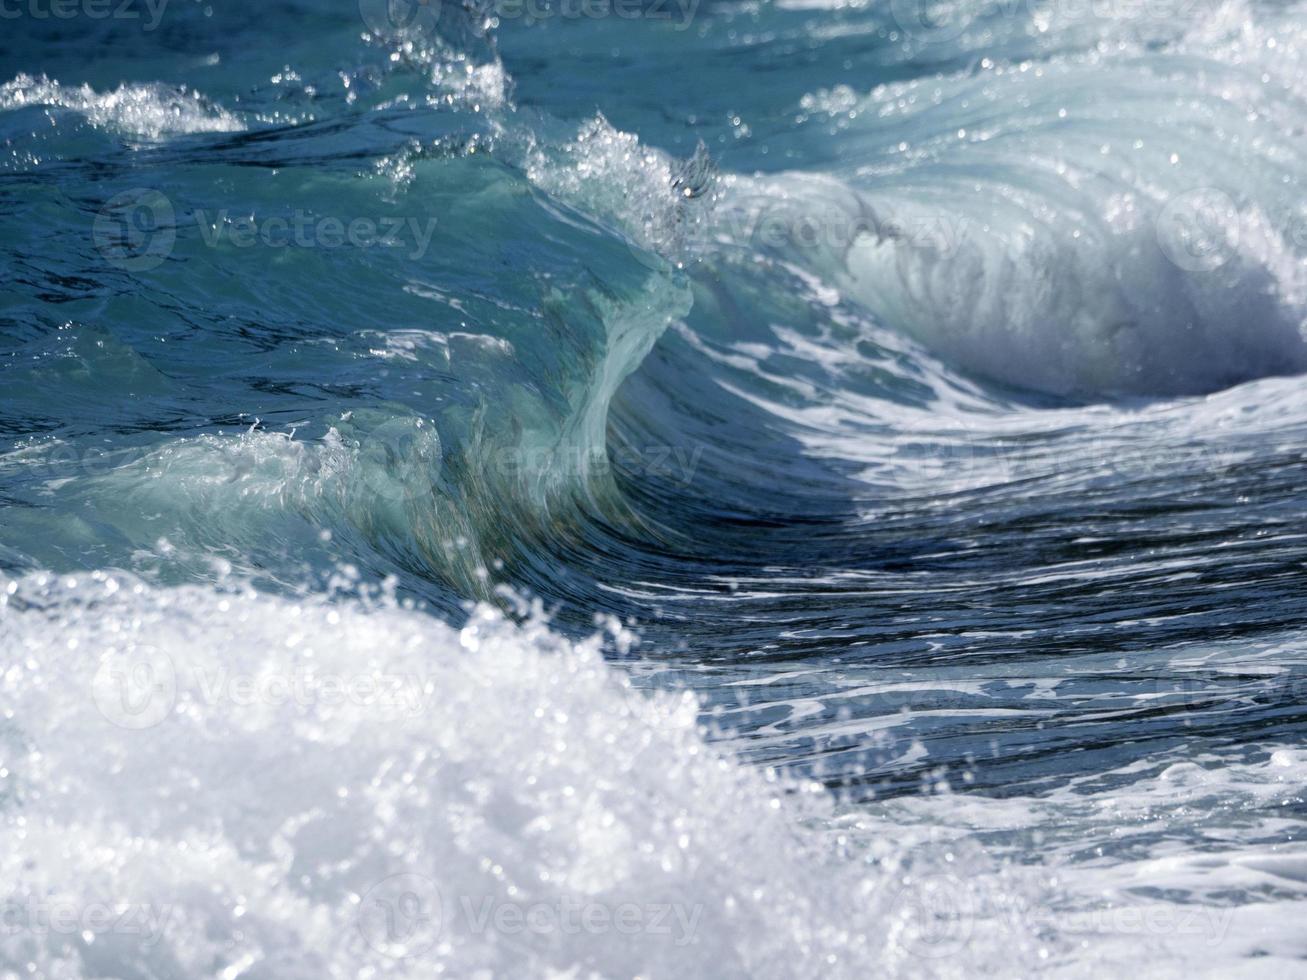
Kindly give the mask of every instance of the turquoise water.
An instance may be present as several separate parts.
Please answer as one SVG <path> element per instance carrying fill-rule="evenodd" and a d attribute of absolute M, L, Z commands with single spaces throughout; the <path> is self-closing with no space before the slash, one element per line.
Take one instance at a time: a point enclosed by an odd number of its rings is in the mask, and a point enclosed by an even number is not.
<path fill-rule="evenodd" d="M 37 977 L 677 976 L 1283 975 L 1304 968 L 1307 656 L 1302 493 L 1307 320 L 1303 20 L 1296 4 L 670 2 L 351 3 L 25 0 L 0 6 L 0 812 L 0 969 Z"/>

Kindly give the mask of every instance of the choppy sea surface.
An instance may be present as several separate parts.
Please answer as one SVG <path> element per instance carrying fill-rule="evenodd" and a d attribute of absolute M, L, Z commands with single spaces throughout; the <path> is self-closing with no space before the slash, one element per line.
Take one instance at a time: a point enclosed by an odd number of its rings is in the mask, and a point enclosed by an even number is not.
<path fill-rule="evenodd" d="M 1307 10 L 1288 0 L 494 0 L 213 0 L 13 0 L 0 4 L 0 977 L 57 978 L 674 977 L 1307 976 L 1307 332 Z"/>

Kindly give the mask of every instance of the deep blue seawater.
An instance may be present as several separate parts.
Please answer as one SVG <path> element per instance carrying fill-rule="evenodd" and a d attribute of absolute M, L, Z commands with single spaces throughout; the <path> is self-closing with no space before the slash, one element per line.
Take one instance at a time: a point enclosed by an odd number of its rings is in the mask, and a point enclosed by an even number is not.
<path fill-rule="evenodd" d="M 1291 0 L 1134 3 L 1127 0 L 330 0 L 0 0 L 0 976 L 7 978 L 754 977 L 1307 976 L 1307 195 L 1307 11 Z"/>

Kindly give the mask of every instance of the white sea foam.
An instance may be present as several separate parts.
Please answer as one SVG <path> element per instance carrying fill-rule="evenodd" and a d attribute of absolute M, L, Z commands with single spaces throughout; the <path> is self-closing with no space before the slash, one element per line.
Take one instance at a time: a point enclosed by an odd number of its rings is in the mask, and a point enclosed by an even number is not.
<path fill-rule="evenodd" d="M 116 572 L 0 581 L 0 695 L 3 711 L 0 816 L 8 845 L 0 859 L 0 968 L 6 975 L 231 977 L 486 976 L 816 977 L 1086 974 L 1128 963 L 1143 942 L 1193 971 L 1245 969 L 1248 955 L 1301 956 L 1297 922 L 1306 880 L 1301 850 L 1249 843 L 1281 832 L 1265 807 L 1293 797 L 1307 763 L 1300 752 L 1281 748 L 1264 761 L 1232 765 L 1213 757 L 1092 776 L 1043 800 L 922 795 L 837 813 L 820 787 L 773 778 L 704 740 L 695 699 L 684 693 L 641 694 L 600 656 L 598 641 L 567 642 L 535 616 L 516 626 L 484 606 L 458 631 L 388 596 L 275 598 L 236 588 L 161 590 Z M 1136 860 L 1067 861 L 1065 855 L 1126 825 L 1147 845 Z M 1202 821 L 1219 849 L 1168 849 L 1159 819 Z M 1039 865 L 1007 864 L 1001 839 L 1018 831 L 1046 840 Z"/>
<path fill-rule="evenodd" d="M 245 126 L 236 115 L 209 102 L 197 92 L 158 84 L 125 84 L 110 92 L 97 92 L 87 85 L 66 85 L 48 78 L 21 74 L 0 86 L 0 110 L 10 110 L 30 106 L 53 106 L 82 114 L 95 126 L 153 139 L 181 134 L 243 131 Z"/>
<path fill-rule="evenodd" d="M 230 977 L 487 976 L 812 976 L 814 963 L 849 976 L 871 969 L 892 915 L 875 877 L 834 863 L 826 841 L 802 826 L 829 811 L 818 788 L 773 782 L 704 743 L 692 696 L 641 696 L 604 664 L 594 643 L 567 643 L 537 621 L 517 628 L 483 607 L 461 632 L 395 604 L 291 600 L 189 588 L 162 592 L 120 575 L 101 574 L 0 583 L 0 655 L 6 751 L 0 784 L 6 848 L 0 859 L 0 968 L 45 977 L 140 976 Z"/>
<path fill-rule="evenodd" d="M 706 151 L 700 151 L 688 162 L 679 162 L 657 148 L 641 142 L 637 135 L 616 129 L 602 116 L 597 116 L 581 124 L 574 137 L 556 148 L 534 141 L 525 155 L 525 169 L 532 182 L 548 193 L 619 228 L 639 248 L 639 257 L 651 258 L 656 254 L 674 262 L 681 262 L 706 231 L 714 197 L 709 193 L 715 172 Z M 681 185 L 684 180 L 696 186 Z"/>

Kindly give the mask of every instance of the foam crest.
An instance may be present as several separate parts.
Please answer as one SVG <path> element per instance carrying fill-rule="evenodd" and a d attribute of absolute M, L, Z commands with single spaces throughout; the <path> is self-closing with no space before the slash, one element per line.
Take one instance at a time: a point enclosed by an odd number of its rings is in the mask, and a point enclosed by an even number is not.
<path fill-rule="evenodd" d="M 31 106 L 53 106 L 82 114 L 95 126 L 152 139 L 183 134 L 239 132 L 246 128 L 239 118 L 230 112 L 209 102 L 197 92 L 158 84 L 125 84 L 110 92 L 97 92 L 88 85 L 70 86 L 48 78 L 22 74 L 0 86 L 0 110 L 11 110 Z"/>
<path fill-rule="evenodd" d="M 534 617 L 518 627 L 484 606 L 458 631 L 383 596 L 365 600 L 280 599 L 238 590 L 157 590 L 118 573 L 58 578 L 42 575 L 0 585 L 2 685 L 9 750 L 0 788 L 7 847 L 1 861 L 6 928 L 0 931 L 0 966 L 43 976 L 327 976 L 538 975 L 571 970 L 602 975 L 796 976 L 821 962 L 832 976 L 872 970 L 888 926 L 904 931 L 904 913 L 884 905 L 884 882 L 852 865 L 840 866 L 816 827 L 830 808 L 817 786 L 778 783 L 704 743 L 690 694 L 642 695 L 602 662 L 598 640 L 569 643 Z"/>
<path fill-rule="evenodd" d="M 702 144 L 689 161 L 677 161 L 664 152 L 642 143 L 637 135 L 616 129 L 601 115 L 583 123 L 572 138 L 555 145 L 534 142 L 526 158 L 526 171 L 535 185 L 618 228 L 640 249 L 640 257 L 662 256 L 679 264 L 686 258 L 690 249 L 700 243 L 708 225 L 713 199 L 709 192 L 715 180 L 715 169 Z"/>

